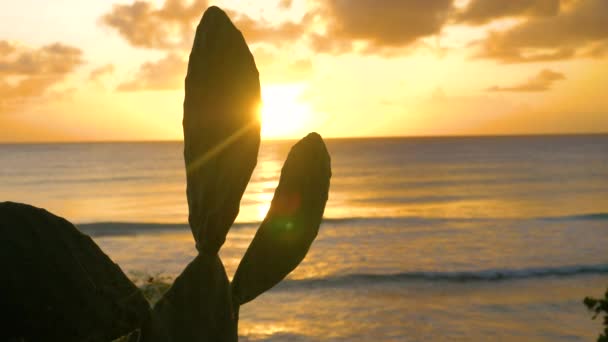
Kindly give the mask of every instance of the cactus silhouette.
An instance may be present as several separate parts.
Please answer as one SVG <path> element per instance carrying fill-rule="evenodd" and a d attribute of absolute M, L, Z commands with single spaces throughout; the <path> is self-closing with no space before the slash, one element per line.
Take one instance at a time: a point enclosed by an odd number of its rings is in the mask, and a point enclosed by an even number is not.
<path fill-rule="evenodd" d="M 129 334 L 128 341 L 237 341 L 239 308 L 280 282 L 303 260 L 318 232 L 327 200 L 331 173 L 330 158 L 322 138 L 316 133 L 309 134 L 293 146 L 287 157 L 269 210 L 253 239 L 230 282 L 218 253 L 239 212 L 240 201 L 255 167 L 260 143 L 260 125 L 257 112 L 260 104 L 259 75 L 252 55 L 241 33 L 220 8 L 210 7 L 204 14 L 197 28 L 186 75 L 183 124 L 184 134 L 184 153 L 187 181 L 188 219 L 198 253 L 154 306 L 150 308 L 143 296 L 121 271 L 97 246 L 89 237 L 81 233 L 69 222 L 46 211 L 27 205 L 8 202 L 0 203 L 0 232 L 4 238 L 0 252 L 0 265 L 8 275 L 6 281 L 0 282 L 0 305 L 12 314 L 0 331 L 0 338 L 22 340 L 105 341 Z M 45 286 L 39 286 L 38 279 L 45 279 Z"/>
<path fill-rule="evenodd" d="M 211 6 L 205 13 L 197 29 L 189 61 L 185 85 L 184 116 L 184 154 L 187 174 L 189 221 L 199 254 L 177 279 L 171 288 L 154 308 L 156 319 L 160 320 L 165 331 L 160 333 L 181 341 L 219 340 L 236 340 L 239 307 L 274 286 L 301 262 L 317 234 L 327 199 L 330 175 L 330 157 L 319 134 L 311 133 L 294 146 L 287 157 L 270 209 L 241 262 L 230 285 L 218 253 L 229 229 L 238 214 L 240 201 L 256 164 L 260 140 L 260 126 L 257 118 L 260 99 L 259 75 L 253 58 L 241 33 L 222 10 Z M 193 303 L 199 303 L 201 307 L 193 307 Z"/>

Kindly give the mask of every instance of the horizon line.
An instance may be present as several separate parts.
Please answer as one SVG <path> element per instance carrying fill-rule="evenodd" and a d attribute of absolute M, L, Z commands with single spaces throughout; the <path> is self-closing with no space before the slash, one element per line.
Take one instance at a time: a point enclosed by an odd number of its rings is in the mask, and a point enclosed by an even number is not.
<path fill-rule="evenodd" d="M 401 135 L 365 136 L 337 136 L 323 137 L 324 140 L 352 140 L 395 139 L 430 139 L 453 138 L 481 138 L 504 137 L 523 137 L 578 136 L 589 136 L 608 135 L 608 131 L 604 132 L 578 132 L 534 133 L 511 133 L 489 134 L 451 134 L 429 135 Z M 0 145 L 37 144 L 93 144 L 116 143 L 172 143 L 183 142 L 183 139 L 141 139 L 139 140 L 75 140 L 21 141 L 0 141 Z M 283 142 L 296 141 L 302 138 L 262 138 L 261 141 L 278 142 Z"/>

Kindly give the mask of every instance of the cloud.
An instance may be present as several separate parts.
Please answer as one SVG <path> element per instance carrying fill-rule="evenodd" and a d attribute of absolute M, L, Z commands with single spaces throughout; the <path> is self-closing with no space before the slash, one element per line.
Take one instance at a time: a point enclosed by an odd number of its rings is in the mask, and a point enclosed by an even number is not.
<path fill-rule="evenodd" d="M 565 76 L 561 73 L 553 71 L 548 69 L 544 69 L 535 76 L 520 84 L 513 86 L 506 87 L 498 86 L 493 86 L 486 89 L 487 91 L 494 92 L 540 92 L 549 90 L 554 82 L 565 79 Z"/>
<path fill-rule="evenodd" d="M 96 81 L 103 76 L 110 74 L 112 74 L 115 70 L 115 68 L 113 64 L 107 64 L 102 66 L 101 66 L 92 70 L 89 75 L 89 80 L 94 81 Z"/>
<path fill-rule="evenodd" d="M 291 8 L 293 1 L 291 0 L 280 0 L 279 5 L 280 8 L 287 9 Z"/>
<path fill-rule="evenodd" d="M 15 51 L 15 45 L 5 40 L 1 40 L 3 41 L 0 41 L 0 56 L 4 56 L 9 54 Z"/>
<path fill-rule="evenodd" d="M 558 14 L 560 9 L 560 0 L 509 0 L 505 1 L 501 0 L 496 1 L 480 0 L 471 0 L 463 10 L 456 13 L 455 16 L 456 21 L 475 25 L 479 25 L 487 23 L 493 20 L 508 17 L 524 16 L 533 17 L 541 17 L 554 16 Z"/>
<path fill-rule="evenodd" d="M 258 68 L 260 72 L 261 81 L 264 83 L 294 83 L 313 78 L 314 70 L 312 59 L 305 57 L 294 58 L 293 60 L 286 60 L 278 53 L 277 49 L 272 49 L 265 46 L 258 46 L 252 51 Z"/>
<path fill-rule="evenodd" d="M 608 0 L 580 0 L 572 3 L 567 9 L 554 16 L 531 18 L 502 32 L 493 31 L 481 42 L 476 57 L 494 59 L 504 63 L 515 63 L 560 60 L 578 57 L 598 57 L 603 55 L 608 38 Z"/>
<path fill-rule="evenodd" d="M 59 43 L 55 43 L 36 49 L 29 49 L 10 43 L 6 41 L 2 41 L 3 48 L 0 48 L 6 53 L 0 54 L 0 76 L 60 76 L 70 72 L 77 66 L 82 63 L 82 52 L 80 49 Z"/>
<path fill-rule="evenodd" d="M 118 86 L 117 90 L 122 91 L 157 90 L 170 90 L 182 88 L 186 71 L 187 65 L 186 61 L 181 57 L 175 54 L 170 53 L 163 58 L 154 62 L 147 62 L 141 65 L 135 76 L 129 81 L 123 83 Z"/>
<path fill-rule="evenodd" d="M 310 59 L 299 59 L 301 60 L 297 60 L 290 64 L 290 69 L 294 70 L 300 73 L 308 73 L 312 71 L 312 63 Z"/>
<path fill-rule="evenodd" d="M 356 1 L 336 0 L 312 1 L 312 9 L 302 17 L 301 21 L 285 21 L 277 23 L 251 17 L 246 14 L 232 10 L 225 10 L 250 44 L 264 43 L 276 46 L 303 41 L 311 46 L 314 51 L 336 54 L 354 51 L 357 44 L 366 46 L 360 52 L 368 54 L 382 53 L 392 49 L 399 49 L 409 46 L 420 38 L 438 34 L 453 10 L 452 0 L 360 0 Z M 132 46 L 170 51 L 190 49 L 195 24 L 207 6 L 207 1 L 199 0 L 187 4 L 182 0 L 166 0 L 160 7 L 144 1 L 136 1 L 131 4 L 121 5 L 114 5 L 111 11 L 102 17 L 102 23 L 117 30 Z M 292 1 L 278 0 L 275 5 L 282 9 L 287 9 L 292 5 Z M 316 22 L 322 22 L 325 30 L 315 31 L 318 27 L 313 27 Z"/>
<path fill-rule="evenodd" d="M 148 2 L 138 1 L 125 5 L 114 5 L 110 13 L 105 14 L 101 19 L 102 23 L 114 29 L 134 47 L 147 48 L 171 51 L 176 49 L 187 50 L 191 47 L 195 31 L 194 27 L 202 15 L 208 4 L 206 0 L 195 0 L 188 4 L 181 0 L 166 0 L 160 8 Z M 249 43 L 255 43 L 262 42 L 276 45 L 280 45 L 286 41 L 295 41 L 301 38 L 305 31 L 308 23 L 307 17 L 301 22 L 285 22 L 275 25 L 263 20 L 255 20 L 245 14 L 230 10 L 226 10 L 227 14 L 231 17 L 236 26 L 241 30 Z M 283 7 L 291 5 L 289 1 L 281 1 L 278 6 Z"/>
<path fill-rule="evenodd" d="M 27 102 L 45 95 L 54 86 L 60 83 L 83 62 L 81 49 L 59 43 L 55 43 L 36 48 L 31 48 L 3 40 L 0 44 L 0 95 L 0 113 L 16 109 Z"/>
<path fill-rule="evenodd" d="M 604 56 L 608 53 L 608 40 L 598 42 L 590 45 L 589 49 L 586 50 L 582 56 L 584 57 L 595 58 L 600 58 Z"/>
<path fill-rule="evenodd" d="M 388 49 L 403 48 L 415 42 L 420 38 L 438 34 L 447 20 L 453 8 L 451 0 L 360 0 L 356 1 L 336 0 L 319 1 L 320 7 L 317 12 L 326 22 L 326 33 L 312 35 L 312 45 L 317 51 L 337 54 L 355 50 L 355 44 L 359 42 L 366 45 L 364 53 L 374 53 Z"/>
<path fill-rule="evenodd" d="M 311 59 L 307 58 L 302 58 L 282 65 L 278 68 L 275 67 L 272 71 L 270 71 L 268 76 L 264 76 L 264 80 L 274 83 L 289 83 L 300 82 L 312 79 L 314 75 L 314 68 Z"/>
<path fill-rule="evenodd" d="M 189 4 L 185 4 L 183 0 L 166 0 L 162 7 L 157 8 L 149 2 L 139 1 L 124 5 L 120 4 L 113 5 L 111 12 L 104 15 L 101 19 L 102 23 L 117 30 L 121 36 L 127 40 L 130 44 L 136 47 L 160 49 L 167 49 L 184 48 L 191 45 L 194 33 L 192 29 L 193 23 L 198 20 L 207 6 L 207 0 L 195 0 Z"/>
<path fill-rule="evenodd" d="M 287 21 L 275 25 L 263 20 L 255 20 L 247 15 L 228 10 L 227 13 L 232 19 L 235 25 L 243 34 L 247 42 L 251 44 L 256 43 L 264 43 L 279 46 L 287 42 L 294 42 L 300 40 L 306 33 L 312 18 L 311 14 L 304 15 L 300 22 L 295 22 Z"/>
<path fill-rule="evenodd" d="M 194 26 L 201 16 L 207 5 L 206 1 L 196 0 L 187 4 L 181 0 L 167 0 L 158 8 L 149 2 L 139 1 L 125 5 L 114 5 L 111 12 L 102 17 L 102 22 L 118 31 L 120 35 L 134 47 L 149 48 L 168 51 L 166 57 L 160 60 L 142 64 L 137 72 L 130 80 L 119 85 L 116 90 L 123 91 L 156 90 L 167 90 L 178 89 L 182 87 L 186 68 L 186 61 L 179 55 L 190 49 L 195 31 Z M 311 18 L 306 16 L 299 22 L 288 21 L 277 24 L 272 24 L 263 20 L 255 20 L 244 14 L 233 11 L 227 10 L 227 14 L 232 18 L 249 43 L 269 43 L 278 47 L 285 42 L 293 42 L 298 40 L 302 37 Z M 95 79 L 105 73 L 113 70 L 100 69 L 92 71 L 90 78 Z M 301 70 L 301 65 L 289 66 L 289 77 Z M 290 5 L 286 1 L 282 5 Z"/>

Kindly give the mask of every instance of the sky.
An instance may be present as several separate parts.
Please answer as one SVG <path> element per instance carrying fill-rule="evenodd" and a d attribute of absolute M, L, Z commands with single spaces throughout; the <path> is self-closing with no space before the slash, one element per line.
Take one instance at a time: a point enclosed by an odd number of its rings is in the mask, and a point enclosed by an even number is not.
<path fill-rule="evenodd" d="M 164 140 L 182 140 L 183 81 L 195 28 L 207 7 L 214 4 L 225 10 L 247 40 L 260 72 L 263 104 L 261 111 L 263 139 L 298 138 L 313 130 L 326 137 L 472 135 L 515 134 L 586 133 L 608 132 L 608 0 L 367 0 L 147 0 L 143 1 L 77 0 L 0 0 L 0 142 Z"/>

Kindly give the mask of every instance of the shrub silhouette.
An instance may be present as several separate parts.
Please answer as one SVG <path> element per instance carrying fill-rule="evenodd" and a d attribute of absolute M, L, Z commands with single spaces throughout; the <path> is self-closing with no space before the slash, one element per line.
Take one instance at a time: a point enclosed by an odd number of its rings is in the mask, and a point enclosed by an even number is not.
<path fill-rule="evenodd" d="M 592 312 L 594 312 L 593 319 L 596 319 L 599 315 L 603 315 L 603 322 L 604 328 L 603 333 L 600 334 L 597 340 L 599 342 L 608 342 L 608 288 L 604 294 L 604 298 L 600 298 L 598 299 L 590 297 L 586 297 L 583 302 L 586 307 Z"/>

